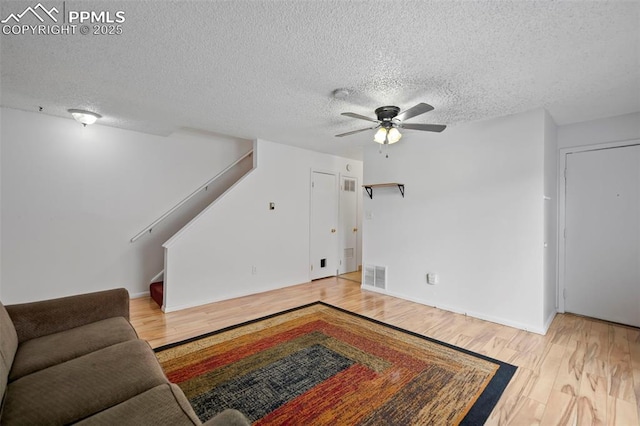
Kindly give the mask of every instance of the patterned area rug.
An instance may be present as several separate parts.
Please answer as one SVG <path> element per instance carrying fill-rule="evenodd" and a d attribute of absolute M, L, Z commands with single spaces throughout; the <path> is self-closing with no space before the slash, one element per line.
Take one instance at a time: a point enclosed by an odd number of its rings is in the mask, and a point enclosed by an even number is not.
<path fill-rule="evenodd" d="M 319 302 L 308 305 L 231 327 L 189 340 L 156 349 L 157 356 L 169 379 L 182 388 L 201 420 L 205 421 L 225 408 L 235 408 L 243 412 L 256 425 L 302 424 L 307 425 L 406 425 L 461 424 L 476 425 L 484 423 L 516 370 L 514 366 Z"/>

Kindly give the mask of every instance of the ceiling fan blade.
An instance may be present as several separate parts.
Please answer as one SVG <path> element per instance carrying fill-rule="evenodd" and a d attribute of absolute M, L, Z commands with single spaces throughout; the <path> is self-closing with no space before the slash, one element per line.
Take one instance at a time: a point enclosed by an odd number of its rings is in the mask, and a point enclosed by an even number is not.
<path fill-rule="evenodd" d="M 375 126 L 367 128 L 366 128 L 348 132 L 336 135 L 334 136 L 338 137 L 341 137 L 350 135 L 377 128 L 379 126 Z"/>
<path fill-rule="evenodd" d="M 428 104 L 424 103 L 419 103 L 413 107 L 406 110 L 398 114 L 397 119 L 403 121 L 416 116 L 430 111 L 434 109 L 434 107 Z"/>
<path fill-rule="evenodd" d="M 435 132 L 441 132 L 446 129 L 446 125 L 428 124 L 418 124 L 406 123 L 402 123 L 398 126 L 405 129 L 416 130 L 428 131 Z"/>
<path fill-rule="evenodd" d="M 341 114 L 341 115 L 346 116 L 353 118 L 365 120 L 378 123 L 378 121 L 377 119 L 373 119 L 365 116 L 350 112 L 346 112 Z"/>

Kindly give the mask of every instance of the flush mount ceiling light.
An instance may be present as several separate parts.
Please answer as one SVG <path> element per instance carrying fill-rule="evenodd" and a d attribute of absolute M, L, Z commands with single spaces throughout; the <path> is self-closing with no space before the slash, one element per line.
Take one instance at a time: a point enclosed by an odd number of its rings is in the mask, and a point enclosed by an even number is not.
<path fill-rule="evenodd" d="M 101 118 L 102 116 L 96 113 L 84 110 L 76 109 L 69 109 L 68 111 L 73 117 L 77 121 L 85 126 L 95 123 L 97 119 Z"/>
<path fill-rule="evenodd" d="M 375 112 L 377 119 L 373 119 L 362 115 L 350 112 L 342 113 L 341 115 L 377 123 L 375 126 L 348 132 L 336 135 L 338 137 L 342 137 L 369 130 L 378 129 L 375 134 L 374 141 L 381 144 L 392 144 L 398 142 L 402 136 L 399 130 L 399 128 L 435 132 L 442 132 L 446 127 L 445 125 L 429 124 L 418 124 L 404 123 L 405 120 L 430 111 L 434 109 L 432 106 L 425 103 L 420 103 L 402 112 L 397 106 L 385 106 L 377 108 Z"/>

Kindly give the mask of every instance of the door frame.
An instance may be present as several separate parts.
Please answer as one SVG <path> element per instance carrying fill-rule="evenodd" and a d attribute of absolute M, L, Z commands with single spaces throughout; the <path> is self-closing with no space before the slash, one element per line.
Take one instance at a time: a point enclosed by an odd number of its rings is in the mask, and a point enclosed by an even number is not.
<path fill-rule="evenodd" d="M 340 195 L 339 191 L 340 187 L 340 180 L 339 173 L 333 170 L 313 168 L 310 168 L 309 179 L 309 236 L 308 259 L 308 263 L 309 267 L 308 272 L 309 281 L 312 281 L 312 273 L 311 266 L 313 265 L 312 258 L 313 237 L 312 236 L 312 218 L 314 205 L 313 204 L 313 181 L 314 173 L 320 173 L 334 176 L 335 180 L 334 193 L 336 197 L 336 204 L 335 221 L 338 234 L 340 232 L 339 225 L 340 213 L 339 215 L 340 204 Z M 337 237 L 336 240 L 336 260 L 338 260 L 339 252 L 339 240 Z M 336 267 L 335 274 L 330 276 L 337 276 L 339 272 L 338 266 L 336 261 Z"/>
<path fill-rule="evenodd" d="M 640 139 L 631 139 L 625 140 L 598 144 L 575 146 L 577 147 L 562 148 L 559 150 L 558 175 L 559 176 L 558 183 L 558 249 L 558 275 L 557 310 L 561 313 L 565 313 L 565 296 L 566 248 L 565 232 L 566 228 L 566 178 L 567 156 L 568 154 L 619 148 L 640 145 Z"/>
<path fill-rule="evenodd" d="M 361 250 L 362 243 L 361 242 L 362 229 L 359 212 L 361 201 L 361 191 L 359 191 L 360 186 L 359 177 L 351 174 L 347 174 L 339 173 L 338 191 L 338 209 L 339 225 L 338 232 L 340 238 L 345 232 L 349 232 L 345 229 L 342 229 L 341 222 L 343 209 L 342 200 L 342 183 L 344 178 L 356 180 L 356 188 L 354 196 L 356 201 L 354 215 L 355 215 L 357 232 L 356 239 L 356 243 L 354 255 L 356 266 L 356 272 L 360 265 L 358 261 L 358 250 Z M 338 251 L 339 249 L 340 260 L 343 257 L 345 248 L 339 243 Z M 340 274 L 340 264 L 338 270 Z M 340 243 L 343 239 L 339 238 Z"/>

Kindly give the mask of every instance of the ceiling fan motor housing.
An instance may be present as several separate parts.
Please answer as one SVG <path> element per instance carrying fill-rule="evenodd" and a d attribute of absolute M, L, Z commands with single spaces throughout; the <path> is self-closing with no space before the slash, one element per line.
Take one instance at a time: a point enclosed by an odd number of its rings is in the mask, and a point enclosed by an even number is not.
<path fill-rule="evenodd" d="M 400 111 L 400 108 L 396 106 L 385 106 L 375 109 L 375 113 L 379 121 L 390 121 L 398 115 Z"/>

